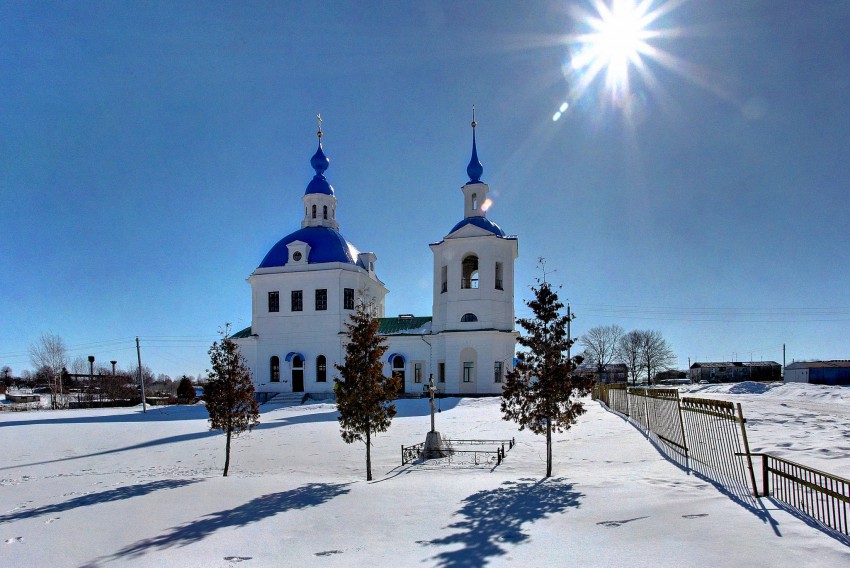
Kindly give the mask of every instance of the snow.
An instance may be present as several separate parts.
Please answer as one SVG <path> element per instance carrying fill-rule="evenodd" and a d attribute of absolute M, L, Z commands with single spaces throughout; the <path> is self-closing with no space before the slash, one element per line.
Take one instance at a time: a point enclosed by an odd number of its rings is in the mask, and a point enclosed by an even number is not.
<path fill-rule="evenodd" d="M 230 477 L 222 478 L 224 437 L 208 430 L 204 406 L 108 409 L 0 413 L 0 566 L 189 566 L 249 568 L 263 566 L 623 566 L 850 566 L 849 542 L 826 534 L 765 500 L 750 508 L 739 504 L 711 484 L 666 460 L 633 425 L 593 402 L 571 431 L 554 436 L 554 478 L 545 480 L 545 441 L 500 419 L 499 398 L 443 399 L 436 426 L 449 438 L 516 438 L 517 443 L 500 466 L 441 468 L 400 465 L 400 446 L 422 442 L 430 425 L 427 399 L 398 401 L 399 413 L 388 432 L 377 436 L 373 450 L 373 483 L 366 482 L 363 444 L 346 445 L 340 437 L 333 404 L 262 408 L 261 427 L 234 440 Z M 759 394 L 725 392 L 714 386 L 693 390 L 691 394 L 740 400 L 750 421 L 750 444 L 771 451 L 782 451 L 805 464 L 828 462 L 827 471 L 847 476 L 847 420 L 850 409 L 850 389 L 823 391 L 808 384 L 769 389 Z M 808 430 L 821 423 L 825 428 L 808 435 Z"/>
<path fill-rule="evenodd" d="M 693 385 L 679 389 L 681 395 L 702 398 L 717 398 L 741 403 L 744 415 L 747 420 L 747 429 L 751 452 L 765 452 L 850 479 L 850 387 L 818 385 L 799 383 L 766 383 L 744 382 L 739 383 L 708 385 Z"/>

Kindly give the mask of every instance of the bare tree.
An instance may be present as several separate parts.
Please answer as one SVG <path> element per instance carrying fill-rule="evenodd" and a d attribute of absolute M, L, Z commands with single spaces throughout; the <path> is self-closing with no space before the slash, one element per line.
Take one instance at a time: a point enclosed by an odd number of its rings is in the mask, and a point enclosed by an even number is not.
<path fill-rule="evenodd" d="M 629 369 L 633 385 L 636 385 L 642 370 L 642 350 L 643 344 L 642 331 L 633 330 L 621 336 L 618 342 L 618 354 L 620 359 L 626 364 Z"/>
<path fill-rule="evenodd" d="M 36 342 L 30 345 L 29 352 L 31 362 L 38 372 L 42 372 L 46 376 L 51 394 L 51 408 L 58 408 L 60 404 L 59 394 L 61 390 L 61 374 L 67 363 L 67 349 L 61 337 L 48 332 L 43 334 Z"/>
<path fill-rule="evenodd" d="M 660 371 L 672 369 L 675 365 L 676 361 L 676 356 L 672 349 L 659 331 L 653 330 L 645 330 L 640 332 L 642 340 L 641 344 L 641 362 L 647 377 L 647 381 L 651 384 L 655 375 Z"/>
<path fill-rule="evenodd" d="M 600 326 L 594 327 L 588 330 L 586 334 L 581 337 L 580 343 L 585 349 L 585 355 L 591 362 L 595 364 L 599 373 L 603 372 L 606 366 L 614 362 L 618 357 L 618 346 L 620 337 L 625 333 L 623 327 L 616 325 Z"/>
<path fill-rule="evenodd" d="M 89 364 L 85 357 L 80 356 L 75 357 L 71 363 L 71 372 L 78 374 L 89 374 Z"/>

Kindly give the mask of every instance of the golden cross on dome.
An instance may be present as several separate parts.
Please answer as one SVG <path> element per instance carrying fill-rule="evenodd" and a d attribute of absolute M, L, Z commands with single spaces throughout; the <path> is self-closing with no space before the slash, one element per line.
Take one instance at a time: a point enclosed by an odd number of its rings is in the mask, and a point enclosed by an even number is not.
<path fill-rule="evenodd" d="M 318 130 L 317 135 L 320 139 L 322 136 L 322 122 L 321 113 L 317 114 Z"/>

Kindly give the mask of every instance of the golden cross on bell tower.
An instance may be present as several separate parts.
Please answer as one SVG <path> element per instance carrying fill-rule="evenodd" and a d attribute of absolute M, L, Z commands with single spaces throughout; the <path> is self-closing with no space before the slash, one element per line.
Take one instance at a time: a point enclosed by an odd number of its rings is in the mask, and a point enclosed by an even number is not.
<path fill-rule="evenodd" d="M 321 140 L 322 134 L 322 120 L 320 112 L 317 116 L 318 128 L 317 135 Z"/>
<path fill-rule="evenodd" d="M 475 120 L 475 106 L 473 103 L 472 110 L 472 120 L 471 125 L 473 129 L 477 126 L 477 124 Z"/>

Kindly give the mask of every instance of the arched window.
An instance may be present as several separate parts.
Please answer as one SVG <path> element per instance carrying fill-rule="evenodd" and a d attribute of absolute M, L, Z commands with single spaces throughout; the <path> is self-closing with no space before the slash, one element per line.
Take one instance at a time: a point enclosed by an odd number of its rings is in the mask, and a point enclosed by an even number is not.
<path fill-rule="evenodd" d="M 280 382 L 280 366 L 279 357 L 273 355 L 270 359 L 270 382 Z"/>
<path fill-rule="evenodd" d="M 476 193 L 473 193 L 471 197 L 472 207 L 473 211 L 474 210 L 478 208 L 477 195 Z"/>
<path fill-rule="evenodd" d="M 326 382 L 326 360 L 325 356 L 319 355 L 316 360 L 316 382 Z"/>
<path fill-rule="evenodd" d="M 495 266 L 495 289 L 499 290 L 503 290 L 503 265 L 501 262 L 497 262 Z"/>
<path fill-rule="evenodd" d="M 478 262 L 478 257 L 475 255 L 467 255 L 462 262 L 462 283 L 461 288 L 468 289 L 477 289 L 479 281 Z"/>
<path fill-rule="evenodd" d="M 461 322 L 477 322 L 478 320 L 477 316 L 475 314 L 471 313 L 464 313 L 461 319 Z"/>
<path fill-rule="evenodd" d="M 315 219 L 317 215 L 317 207 L 314 203 L 312 206 L 312 218 Z"/>
<path fill-rule="evenodd" d="M 328 219 L 328 208 L 325 204 L 325 206 L 323 206 L 323 217 L 324 219 Z"/>
<path fill-rule="evenodd" d="M 292 359 L 292 367 L 295 368 L 303 368 L 303 364 L 304 362 L 300 355 L 294 355 Z"/>

